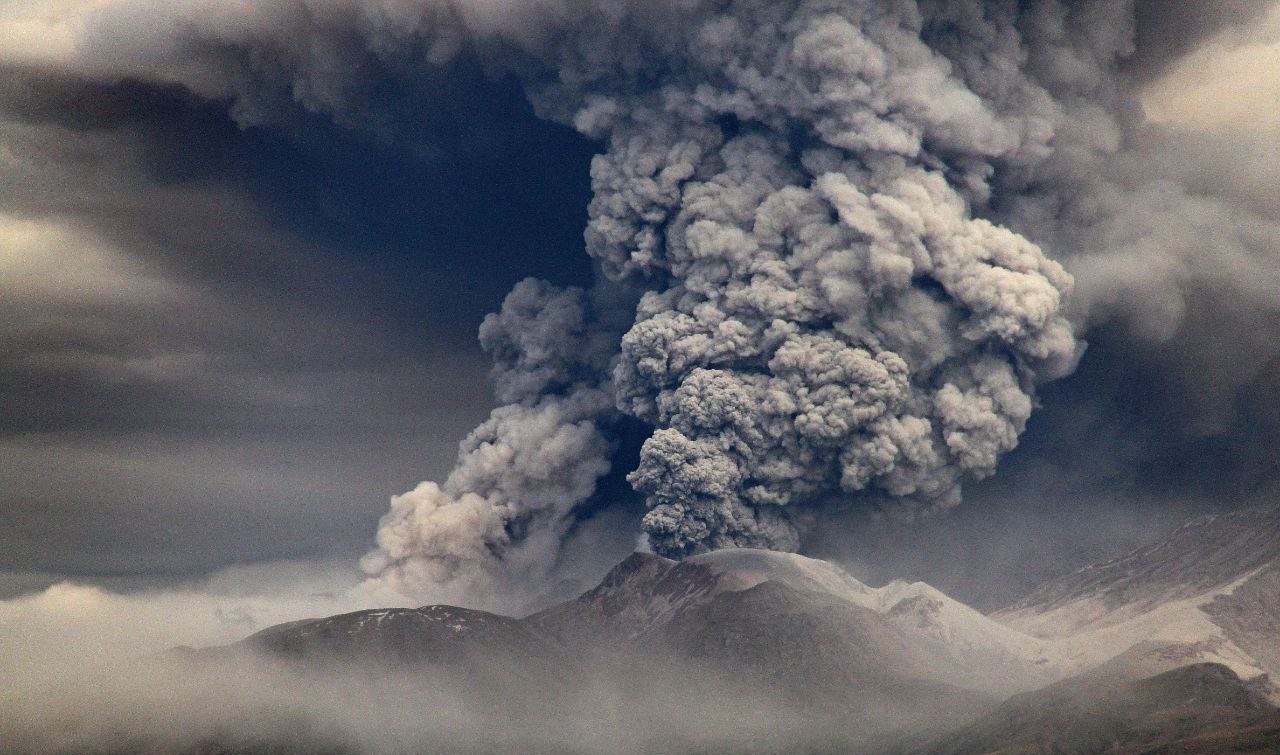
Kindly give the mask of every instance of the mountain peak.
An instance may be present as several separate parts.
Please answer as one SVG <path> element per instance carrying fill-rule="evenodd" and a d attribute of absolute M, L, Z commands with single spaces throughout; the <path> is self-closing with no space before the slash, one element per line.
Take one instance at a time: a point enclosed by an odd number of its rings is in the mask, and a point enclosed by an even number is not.
<path fill-rule="evenodd" d="M 870 589 L 834 564 L 794 553 L 743 548 L 732 548 L 714 551 L 689 558 L 687 562 L 706 567 L 718 574 L 749 585 L 765 581 L 781 582 L 795 588 L 836 594 L 849 599 L 859 599 L 868 594 Z"/>
<path fill-rule="evenodd" d="M 571 601 L 552 607 L 527 618 L 542 633 L 569 643 L 580 640 L 587 634 L 611 636 L 630 641 L 640 638 L 669 622 L 680 611 L 709 599 L 722 592 L 740 590 L 750 585 L 693 560 L 675 561 L 649 553 L 636 551 L 611 570 L 598 585 Z"/>
<path fill-rule="evenodd" d="M 637 551 L 629 555 L 610 570 L 594 590 L 613 590 L 637 580 L 648 580 L 660 575 L 676 565 L 676 561 L 662 557 L 652 553 L 641 551 Z"/>

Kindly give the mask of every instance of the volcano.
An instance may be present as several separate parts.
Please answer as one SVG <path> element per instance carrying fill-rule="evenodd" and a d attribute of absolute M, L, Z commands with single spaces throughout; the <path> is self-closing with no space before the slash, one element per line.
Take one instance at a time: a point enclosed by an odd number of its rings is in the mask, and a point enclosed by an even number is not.
<path fill-rule="evenodd" d="M 370 669 L 393 668 L 474 691 L 503 707 L 534 685 L 542 702 L 582 699 L 582 690 L 622 686 L 661 723 L 661 699 L 716 701 L 716 714 L 732 719 L 751 736 L 703 741 L 685 731 L 657 731 L 638 751 L 933 753 L 937 754 L 1146 752 L 1157 746 L 1179 753 L 1276 752 L 1280 730 L 1275 673 L 1280 641 L 1280 511 L 1270 509 L 1197 519 L 1131 554 L 1054 579 L 1005 609 L 986 615 L 922 582 L 862 583 L 831 563 L 794 554 L 731 548 L 676 561 L 648 553 L 634 553 L 612 569 L 599 584 L 576 598 L 521 618 L 444 605 L 364 611 L 273 626 L 229 647 L 197 651 L 202 660 L 253 657 L 318 672 L 359 676 Z"/>

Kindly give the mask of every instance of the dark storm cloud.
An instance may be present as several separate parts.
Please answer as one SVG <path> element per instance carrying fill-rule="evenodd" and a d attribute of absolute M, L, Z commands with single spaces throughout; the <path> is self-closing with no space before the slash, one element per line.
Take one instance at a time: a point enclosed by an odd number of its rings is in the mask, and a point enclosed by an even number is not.
<path fill-rule="evenodd" d="M 27 66 L 9 66 L 0 77 L 0 236 L 5 246 L 0 264 L 0 521 L 6 533 L 0 571 L 114 575 L 199 572 L 233 562 L 340 552 L 351 556 L 363 549 L 389 494 L 408 486 L 427 469 L 443 470 L 459 439 L 490 403 L 474 333 L 482 316 L 529 267 L 570 280 L 584 278 L 580 238 L 589 144 L 534 119 L 522 97 L 473 73 L 460 72 L 452 85 L 496 121 L 510 120 L 510 127 L 472 138 L 455 122 L 434 135 L 420 133 L 414 149 L 300 114 L 275 129 L 243 129 L 231 120 L 223 103 L 203 101 L 180 87 L 129 80 L 105 82 Z M 496 203 L 509 210 L 503 224 L 477 222 Z"/>
<path fill-rule="evenodd" d="M 1161 73 L 1171 64 L 1213 36 L 1225 33 L 1240 40 L 1248 38 L 1260 20 L 1273 10 L 1273 4 L 1264 0 L 1220 0 L 1210 3 L 1199 0 L 1138 0 L 1135 8 L 1136 20 L 1135 54 L 1124 64 L 1126 70 L 1144 79 L 1150 79 Z"/>

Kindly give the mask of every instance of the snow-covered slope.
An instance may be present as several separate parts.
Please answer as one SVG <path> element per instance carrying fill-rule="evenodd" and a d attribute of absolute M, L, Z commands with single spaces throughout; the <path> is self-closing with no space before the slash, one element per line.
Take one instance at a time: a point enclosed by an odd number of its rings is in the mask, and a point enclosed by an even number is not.
<path fill-rule="evenodd" d="M 823 595 L 873 612 L 910 642 L 915 656 L 925 653 L 963 685 L 975 689 L 1009 692 L 1033 689 L 1120 660 L 1135 673 L 1154 674 L 1191 663 L 1209 662 L 1225 665 L 1246 680 L 1280 673 L 1280 512 L 1252 512 L 1195 520 L 1161 541 L 1121 559 L 1091 567 L 1040 587 L 1031 599 L 988 617 L 925 583 L 898 581 L 871 588 L 830 563 L 794 554 L 747 549 L 726 549 L 676 562 L 640 553 L 620 565 L 600 586 L 540 619 L 569 631 L 586 627 L 632 640 L 657 632 L 680 615 L 723 594 L 747 590 L 766 582 Z"/>
<path fill-rule="evenodd" d="M 1044 585 L 1020 602 L 991 616 L 994 620 L 1051 644 L 1058 662 L 1075 674 L 1121 656 L 1151 672 L 1193 662 L 1220 662 L 1247 680 L 1266 674 L 1280 680 L 1280 509 L 1219 515 L 1193 520 L 1159 541 L 1122 558 L 1088 567 Z"/>
<path fill-rule="evenodd" d="M 1073 620 L 1091 623 L 1117 610 L 1140 611 L 1177 600 L 1192 599 L 1233 584 L 1280 559 L 1280 508 L 1202 517 L 1188 522 L 1164 538 L 1123 557 L 1084 568 L 1063 577 L 1044 583 L 1021 601 L 997 613 L 1002 618 L 1021 622 L 1023 618 L 1040 617 L 1060 630 L 1072 631 L 1076 628 L 1062 623 Z M 1090 610 L 1081 610 L 1086 603 Z"/>

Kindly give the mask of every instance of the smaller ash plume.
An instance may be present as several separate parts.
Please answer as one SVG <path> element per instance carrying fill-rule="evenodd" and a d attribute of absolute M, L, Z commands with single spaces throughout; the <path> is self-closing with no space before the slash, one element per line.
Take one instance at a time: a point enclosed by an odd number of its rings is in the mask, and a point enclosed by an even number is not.
<path fill-rule="evenodd" d="M 610 429 L 619 419 L 610 385 L 609 368 L 625 315 L 635 305 L 624 289 L 561 289 L 541 281 L 526 278 L 508 294 L 499 312 L 486 317 L 480 331 L 480 343 L 495 361 L 491 376 L 500 406 L 461 443 L 457 465 L 442 486 L 430 481 L 392 499 L 391 511 L 382 519 L 377 538 L 378 549 L 361 563 L 366 572 L 382 575 L 400 591 L 413 593 L 420 585 L 447 586 L 463 599 L 502 584 L 528 584 L 546 576 L 553 563 L 544 556 L 556 550 L 573 521 L 572 511 L 594 493 L 598 478 L 608 472 L 616 442 Z"/>

